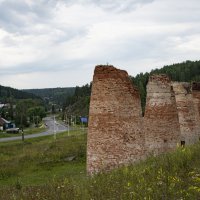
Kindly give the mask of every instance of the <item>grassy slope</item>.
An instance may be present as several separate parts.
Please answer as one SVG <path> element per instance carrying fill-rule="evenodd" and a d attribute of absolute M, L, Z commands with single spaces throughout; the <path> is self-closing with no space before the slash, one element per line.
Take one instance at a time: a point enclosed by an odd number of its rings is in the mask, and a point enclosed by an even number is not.
<path fill-rule="evenodd" d="M 19 179 L 22 185 L 33 185 L 42 184 L 60 175 L 73 174 L 71 169 L 75 169 L 80 170 L 81 167 L 85 165 L 85 156 L 84 151 L 85 153 L 85 135 L 76 136 L 77 132 L 71 133 L 75 136 L 67 136 L 67 133 L 63 133 L 57 136 L 57 140 L 53 140 L 53 136 L 42 137 L 33 139 L 26 140 L 24 144 L 20 141 L 8 142 L 4 143 L 0 143 L 0 185 L 2 186 L 15 184 Z M 76 160 L 68 163 L 65 159 L 71 156 L 76 156 Z M 75 165 L 71 164 L 74 162 L 76 163 Z"/>
<path fill-rule="evenodd" d="M 23 145 L 19 142 L 5 143 L 0 145 L 0 188 L 0 198 L 3 199 L 61 199 L 84 199 L 82 200 L 93 199 L 101 200 L 108 199 L 162 199 L 200 199 L 200 144 L 195 145 L 187 148 L 178 148 L 176 152 L 149 159 L 136 165 L 127 167 L 123 167 L 106 174 L 101 174 L 91 177 L 87 177 L 85 172 L 86 158 L 85 154 L 86 150 L 86 135 L 77 135 L 68 137 L 66 132 L 58 136 L 58 138 L 55 142 L 52 137 L 46 137 L 30 140 Z M 70 162 L 65 159 L 71 156 L 76 156 L 76 160 Z"/>

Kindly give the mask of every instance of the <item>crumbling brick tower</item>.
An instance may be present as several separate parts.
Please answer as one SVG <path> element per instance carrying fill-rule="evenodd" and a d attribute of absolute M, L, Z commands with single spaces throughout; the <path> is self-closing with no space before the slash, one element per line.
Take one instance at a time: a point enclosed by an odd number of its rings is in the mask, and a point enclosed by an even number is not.
<path fill-rule="evenodd" d="M 171 86 L 171 81 L 167 75 L 152 75 L 149 80 L 147 87 L 147 96 L 145 114 L 144 120 L 145 128 L 145 137 L 146 147 L 149 154 L 157 155 L 159 154 L 176 148 L 177 144 L 180 140 L 180 130 L 178 118 L 178 113 L 177 111 L 175 98 L 173 90 Z"/>
<path fill-rule="evenodd" d="M 192 85 L 192 93 L 194 105 L 195 109 L 197 126 L 197 131 L 198 129 L 197 133 L 200 141 L 200 82 L 193 82 Z"/>
<path fill-rule="evenodd" d="M 112 66 L 97 66 L 94 73 L 91 98 L 90 103 L 87 148 L 87 170 L 89 174 L 91 174 L 102 171 L 106 171 L 111 169 L 137 161 L 143 158 L 144 154 L 144 134 L 142 124 L 142 115 L 139 92 L 132 84 L 126 71 L 124 71 L 117 69 Z"/>
<path fill-rule="evenodd" d="M 181 134 L 181 138 L 180 138 L 182 143 L 187 145 L 196 143 L 198 140 L 198 128 L 196 116 L 197 113 L 196 112 L 194 104 L 193 99 L 191 88 L 191 84 L 189 83 L 181 83 L 175 82 L 171 85 L 173 85 L 173 89 L 175 93 L 175 95 L 177 107 L 179 119 L 180 128 Z"/>

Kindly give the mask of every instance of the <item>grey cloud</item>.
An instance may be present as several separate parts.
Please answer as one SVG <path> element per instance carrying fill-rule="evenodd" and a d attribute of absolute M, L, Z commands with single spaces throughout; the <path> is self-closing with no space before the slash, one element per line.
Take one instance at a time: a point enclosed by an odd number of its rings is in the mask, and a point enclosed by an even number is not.
<path fill-rule="evenodd" d="M 29 13 L 32 13 L 36 15 L 41 20 L 42 18 L 46 18 L 51 16 L 51 8 L 56 4 L 55 0 L 48 0 L 36 1 L 32 1 L 32 4 L 28 4 L 27 2 L 22 0 L 18 0 L 17 2 L 14 0 L 5 0 L 1 3 L 0 4 L 0 8 L 1 14 L 4 10 L 8 12 L 8 16 L 12 13 L 17 15 L 18 14 L 25 15 Z M 5 16 L 5 12 L 4 13 Z"/>
<path fill-rule="evenodd" d="M 16 41 L 15 41 L 10 37 L 7 35 L 3 37 L 1 41 L 0 39 L 0 41 L 4 46 L 8 47 L 12 47 L 17 45 Z"/>
<path fill-rule="evenodd" d="M 155 0 L 122 0 L 124 1 L 120 0 L 114 0 L 116 1 L 110 0 L 97 0 L 95 1 L 91 1 L 93 2 L 101 7 L 111 11 L 113 10 L 114 11 L 129 11 L 134 9 L 138 7 L 139 6 L 141 6 L 148 3 L 151 3 Z"/>
<path fill-rule="evenodd" d="M 164 4 L 162 0 L 159 0 L 154 6 L 154 10 L 157 12 L 151 12 L 150 18 L 156 22 L 171 23 L 190 23 L 199 22 L 200 20 L 200 16 L 199 12 L 200 8 L 200 4 L 199 0 L 181 1 L 183 0 L 167 0 Z"/>
<path fill-rule="evenodd" d="M 69 27 L 61 30 L 66 32 L 65 33 L 63 36 L 56 37 L 53 39 L 54 43 L 58 45 L 58 44 L 67 42 L 68 41 L 75 38 L 83 37 L 88 34 L 88 28 L 84 27 L 75 28 Z"/>
<path fill-rule="evenodd" d="M 139 6 L 149 3 L 153 2 L 155 0 L 118 0 L 112 1 L 114 0 L 47 0 L 35 1 L 33 0 L 31 4 L 29 4 L 25 1 L 21 0 L 15 1 L 17 0 L 5 0 L 0 3 L 0 28 L 4 29 L 9 32 L 17 32 L 21 34 L 29 34 L 29 29 L 31 29 L 31 25 L 39 23 L 42 24 L 49 24 L 51 19 L 55 16 L 53 14 L 53 10 L 58 3 L 63 3 L 67 5 L 77 4 L 88 5 L 94 5 L 100 7 L 105 10 L 109 12 L 120 12 L 129 11 Z"/>
<path fill-rule="evenodd" d="M 91 4 L 91 5 L 95 5 L 110 12 L 123 12 L 130 11 L 136 8 L 145 4 L 151 3 L 155 0 L 59 0 L 62 1 L 69 5 L 72 4 L 80 4 L 80 3 L 84 5 Z"/>
<path fill-rule="evenodd" d="M 41 0 L 39 1 L 33 0 L 31 5 L 27 4 L 25 0 L 5 0 L 0 5 L 0 28 L 5 29 L 9 32 L 17 32 L 17 39 L 11 34 L 7 34 L 0 42 L 2 46 L 11 47 L 10 49 L 15 51 L 14 47 L 18 45 L 23 48 L 23 44 L 33 45 L 32 49 L 41 48 L 44 53 L 44 57 L 41 56 L 38 60 L 29 63 L 16 65 L 12 64 L 13 67 L 6 67 L 6 61 L 3 69 L 3 57 L 1 62 L 0 81 L 2 76 L 12 75 L 38 73 L 43 72 L 44 76 L 52 72 L 58 71 L 67 73 L 71 76 L 71 71 L 77 70 L 77 74 L 82 74 L 84 70 L 83 66 L 91 66 L 92 69 L 95 64 L 118 63 L 122 64 L 127 63 L 143 63 L 142 66 L 154 65 L 154 62 L 149 62 L 149 60 L 160 61 L 157 63 L 170 62 L 173 60 L 180 62 L 186 59 L 199 58 L 199 52 L 195 52 L 189 49 L 182 52 L 177 46 L 184 43 L 190 47 L 188 43 L 193 35 L 198 35 L 200 32 L 199 24 L 200 18 L 199 11 L 200 7 L 199 0 L 184 1 L 180 0 L 166 0 L 168 1 L 157 0 L 152 4 L 153 0 Z M 84 37 L 91 26 L 80 21 L 84 19 L 78 19 L 78 24 L 75 18 L 73 23 L 58 22 L 54 15 L 54 9 L 57 4 L 68 7 L 78 4 L 86 7 L 92 5 L 89 9 L 95 9 L 98 7 L 105 11 L 105 20 L 107 16 L 110 17 L 109 12 L 116 14 L 111 16 L 114 20 L 118 20 L 123 14 L 130 13 L 123 18 L 128 20 L 133 27 L 132 22 L 137 22 L 136 25 L 140 25 L 150 27 L 150 32 L 143 29 L 143 33 L 134 35 L 128 34 L 118 40 L 105 40 L 98 44 L 98 36 L 91 34 L 92 39 L 85 48 L 91 48 L 88 54 L 81 56 L 82 59 L 70 60 L 70 55 L 65 57 L 65 49 L 67 54 L 71 47 L 67 45 L 58 43 L 64 43 L 75 37 Z M 31 35 L 29 38 L 35 39 L 35 43 L 29 43 L 28 39 L 20 38 L 22 34 Z M 81 46 L 80 40 L 73 40 L 72 50 L 74 45 Z M 135 12 L 130 12 L 145 4 L 151 4 Z M 92 23 L 101 23 L 103 20 L 97 17 Z M 156 23 L 155 30 L 151 32 L 151 24 L 153 27 Z M 100 37 L 104 29 L 98 29 Z M 42 42 L 38 45 L 38 43 L 45 38 L 44 47 Z M 37 24 L 42 25 L 38 28 L 33 25 Z M 119 32 L 123 28 L 119 25 Z M 64 52 L 53 51 L 56 49 Z M 98 45 L 94 47 L 96 40 Z M 80 13 L 90 15 L 90 13 Z M 84 55 L 85 49 L 82 49 Z M 87 41 L 87 37 L 83 42 Z"/>
<path fill-rule="evenodd" d="M 53 1 L 49 1 L 45 0 L 39 2 L 35 1 L 32 5 L 27 4 L 26 2 L 22 0 L 18 0 L 17 2 L 14 0 L 6 0 L 1 3 L 0 4 L 0 27 L 10 32 L 23 32 L 23 29 L 32 24 L 40 22 L 40 23 L 45 22 L 47 22 L 52 16 L 52 11 L 51 7 L 57 2 Z"/>
<path fill-rule="evenodd" d="M 56 43 L 60 43 L 65 42 L 75 37 L 79 37 L 87 34 L 88 28 L 82 26 L 78 27 L 74 26 L 75 27 L 65 26 L 59 26 L 59 23 L 52 22 L 51 20 L 54 16 L 53 14 L 53 10 L 57 3 L 63 3 L 63 0 L 47 0 L 35 1 L 33 0 L 31 5 L 27 4 L 26 1 L 21 0 L 15 1 L 17 0 L 4 0 L 0 5 L 0 27 L 8 32 L 14 33 L 18 33 L 20 35 L 40 35 L 47 34 L 52 36 L 52 42 Z M 10 38 L 6 37 L 2 42 L 7 46 L 14 45 L 10 39 Z M 65 33 L 63 35 L 59 35 L 56 39 L 53 34 L 57 31 Z M 39 24 L 41 25 L 39 29 L 35 29 L 34 25 Z"/>
<path fill-rule="evenodd" d="M 54 72 L 63 71 L 67 69 L 67 71 L 73 70 L 77 67 L 75 66 L 80 66 L 86 61 L 80 60 L 72 60 L 68 59 L 70 60 L 62 60 L 58 61 L 46 60 L 33 62 L 24 64 L 20 64 L 19 66 L 9 67 L 10 68 L 5 67 L 1 67 L 1 72 L 0 77 L 3 76 L 23 74 L 35 73 L 49 72 L 47 73 Z"/>

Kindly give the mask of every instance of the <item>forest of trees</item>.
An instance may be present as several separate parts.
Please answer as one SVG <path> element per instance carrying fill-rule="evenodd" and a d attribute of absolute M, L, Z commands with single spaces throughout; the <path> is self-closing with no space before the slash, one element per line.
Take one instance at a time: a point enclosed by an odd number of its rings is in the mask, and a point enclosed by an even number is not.
<path fill-rule="evenodd" d="M 51 103 L 55 104 L 60 105 L 62 106 L 68 96 L 72 96 L 74 94 L 75 90 L 75 88 L 73 87 L 67 87 L 65 88 L 53 88 L 35 89 L 30 89 L 22 90 L 35 95 L 36 95 L 40 97 L 47 103 Z"/>
<path fill-rule="evenodd" d="M 134 77 L 130 77 L 135 85 L 138 87 L 140 93 L 143 112 L 144 112 L 146 100 L 146 86 L 148 82 L 149 76 L 152 74 L 167 74 L 174 81 L 185 82 L 200 81 L 200 61 L 187 61 L 185 62 L 162 67 L 164 68 L 159 69 L 155 69 L 153 70 L 149 73 L 141 73 L 137 75 Z M 91 83 L 89 86 L 88 84 L 81 87 L 76 87 L 74 95 L 68 97 L 63 107 L 66 112 L 76 115 L 83 115 L 87 116 L 89 111 L 89 105 L 91 90 Z"/>
<path fill-rule="evenodd" d="M 90 82 L 90 86 L 89 84 L 83 85 L 85 86 L 79 87 L 77 86 L 75 89 L 74 95 L 68 97 L 64 103 L 63 106 L 63 112 L 64 112 L 69 115 L 74 114 L 72 115 L 81 116 L 88 116 L 89 106 L 91 92 L 91 88 L 92 84 Z"/>
<path fill-rule="evenodd" d="M 42 119 L 42 118 L 46 116 L 45 105 L 44 107 L 43 101 L 42 101 L 39 99 L 11 99 L 13 100 L 9 100 L 4 107 L 0 108 L 0 116 L 10 121 L 15 123 L 17 126 L 21 126 L 26 127 L 30 125 L 30 124 L 34 124 L 38 125 L 38 124 Z"/>
<path fill-rule="evenodd" d="M 46 114 L 45 109 L 44 101 L 40 97 L 35 95 L 36 94 L 31 94 L 24 91 L 19 90 L 9 87 L 0 86 L 0 103 L 2 104 L 6 104 L 6 106 L 0 108 L 0 116 L 10 121 L 15 123 L 18 127 L 23 126 L 23 127 L 28 126 L 32 123 L 38 124 Z"/>
<path fill-rule="evenodd" d="M 0 85 L 0 102 L 3 103 L 7 103 L 10 98 L 15 99 L 40 99 L 40 97 L 30 93 L 9 87 L 7 87 Z"/>

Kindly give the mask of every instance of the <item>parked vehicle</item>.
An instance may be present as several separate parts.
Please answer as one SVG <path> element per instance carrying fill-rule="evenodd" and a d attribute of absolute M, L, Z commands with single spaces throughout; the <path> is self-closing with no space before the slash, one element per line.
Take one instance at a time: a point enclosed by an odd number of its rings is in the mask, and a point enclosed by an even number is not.
<path fill-rule="evenodd" d="M 6 133 L 19 133 L 19 128 L 8 128 L 10 129 L 6 129 Z"/>

